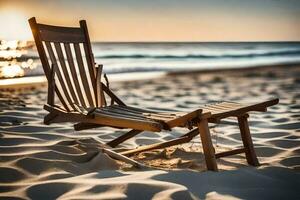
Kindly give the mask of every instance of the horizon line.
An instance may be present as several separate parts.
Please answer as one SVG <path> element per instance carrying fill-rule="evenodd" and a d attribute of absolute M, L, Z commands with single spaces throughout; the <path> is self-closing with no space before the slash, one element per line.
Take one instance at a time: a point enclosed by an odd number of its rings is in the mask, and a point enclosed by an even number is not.
<path fill-rule="evenodd" d="M 229 41 L 231 40 L 225 41 L 227 40 L 221 41 L 192 41 L 188 40 L 176 41 L 163 41 L 165 40 L 159 41 L 154 41 L 156 40 L 150 41 L 128 41 L 106 41 L 94 40 L 96 41 L 91 40 L 92 43 L 293 43 L 300 43 L 300 40 L 265 40 L 248 41 L 244 40 L 236 41 Z M 21 41 L 34 42 L 34 40 L 28 40 L 10 39 L 1 39 L 0 37 L 0 41 Z"/>

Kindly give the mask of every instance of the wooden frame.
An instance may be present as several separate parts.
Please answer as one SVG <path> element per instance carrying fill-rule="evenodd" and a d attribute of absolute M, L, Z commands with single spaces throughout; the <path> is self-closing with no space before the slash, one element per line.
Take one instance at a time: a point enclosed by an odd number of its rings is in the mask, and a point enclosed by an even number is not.
<path fill-rule="evenodd" d="M 101 82 L 102 65 L 95 65 L 87 27 L 85 20 L 80 20 L 80 27 L 61 27 L 42 24 L 38 24 L 33 17 L 29 21 L 46 77 L 48 81 L 48 94 L 47 103 L 43 108 L 50 113 L 45 116 L 44 121 L 45 124 L 55 123 L 72 122 L 76 123 L 74 126 L 75 130 L 81 130 L 107 126 L 115 128 L 121 128 L 133 129 L 128 132 L 104 145 L 101 144 L 102 151 L 113 157 L 124 161 L 139 167 L 144 166 L 128 157 L 128 156 L 145 151 L 162 148 L 189 142 L 195 137 L 200 134 L 207 170 L 218 171 L 216 159 L 222 157 L 243 153 L 245 153 L 248 164 L 255 166 L 259 165 L 254 149 L 247 118 L 250 111 L 255 111 L 264 112 L 268 107 L 276 104 L 280 101 L 276 98 L 257 103 L 245 104 L 233 102 L 221 102 L 200 107 L 192 112 L 168 113 L 136 108 L 128 106 L 109 89 L 110 88 Z M 221 120 L 228 117 L 237 117 L 244 147 L 242 148 L 216 154 L 213 146 L 209 129 L 208 123 L 220 123 Z M 136 149 L 125 151 L 118 153 L 110 149 L 145 131 L 150 131 L 159 132 L 163 130 L 172 130 L 173 127 L 185 127 L 192 130 L 178 138 L 168 141 L 140 147 Z M 107 105 L 106 101 L 105 94 L 111 99 L 111 105 Z M 56 95 L 62 105 L 56 105 L 54 99 Z M 83 88 L 85 96 L 81 93 L 81 88 Z M 80 49 L 82 43 L 84 51 Z M 67 70 L 68 66 L 71 74 Z M 81 56 L 84 52 L 85 56 Z M 71 51 L 72 47 L 74 52 Z"/>

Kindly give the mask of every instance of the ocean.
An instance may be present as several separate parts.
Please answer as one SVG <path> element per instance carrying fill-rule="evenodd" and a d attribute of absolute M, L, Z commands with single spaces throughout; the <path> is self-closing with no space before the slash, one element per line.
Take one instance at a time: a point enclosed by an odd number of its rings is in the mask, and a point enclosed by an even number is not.
<path fill-rule="evenodd" d="M 277 64 L 281 64 L 300 63 L 300 42 L 211 42 L 165 43 L 108 43 L 94 42 L 92 46 L 96 62 L 104 65 L 104 72 L 108 74 L 135 73 L 134 72 L 146 73 L 149 72 L 168 72 L 202 70 L 209 70 L 229 68 L 238 68 L 270 65 Z M 15 58 L 14 64 L 18 64 L 22 67 L 27 65 L 21 63 L 30 61 L 35 67 L 24 67 L 24 72 L 22 76 L 34 76 L 43 74 L 42 68 L 35 47 L 25 49 L 20 55 Z"/>

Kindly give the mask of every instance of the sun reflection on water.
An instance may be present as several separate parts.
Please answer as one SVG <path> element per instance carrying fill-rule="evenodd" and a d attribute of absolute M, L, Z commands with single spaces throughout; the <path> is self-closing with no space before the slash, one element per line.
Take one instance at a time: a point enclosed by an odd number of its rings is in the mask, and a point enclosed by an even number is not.
<path fill-rule="evenodd" d="M 26 41 L 20 41 L 16 40 L 8 41 L 2 40 L 0 43 L 0 78 L 9 78 L 20 77 L 24 76 L 25 72 L 25 70 L 31 70 L 37 67 L 36 63 L 34 63 L 33 59 L 24 57 L 27 53 L 27 49 L 33 47 Z"/>
<path fill-rule="evenodd" d="M 18 65 L 6 65 L 1 68 L 0 75 L 1 77 L 10 78 L 24 76 L 24 70 Z"/>

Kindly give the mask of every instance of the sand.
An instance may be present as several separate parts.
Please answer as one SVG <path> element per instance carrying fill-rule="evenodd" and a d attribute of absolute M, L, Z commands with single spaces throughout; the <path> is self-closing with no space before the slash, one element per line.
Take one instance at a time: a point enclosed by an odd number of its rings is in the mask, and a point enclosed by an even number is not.
<path fill-rule="evenodd" d="M 218 159 L 220 173 L 206 171 L 199 137 L 195 138 L 191 143 L 144 153 L 133 157 L 139 161 L 148 165 L 149 169 L 136 169 L 127 164 L 112 159 L 99 151 L 97 140 L 106 142 L 127 131 L 108 128 L 94 129 L 76 132 L 70 123 L 45 125 L 41 122 L 46 112 L 41 108 L 46 101 L 46 86 L 28 90 L 0 91 L 0 199 L 126 199 L 289 199 L 300 199 L 300 66 L 290 66 L 270 67 L 245 70 L 208 72 L 187 74 L 174 74 L 155 79 L 117 82 L 111 82 L 111 88 L 128 104 L 147 108 L 160 107 L 166 110 L 191 110 L 199 105 L 216 100 L 244 101 L 249 99 L 262 100 L 271 96 L 279 96 L 280 104 L 272 107 L 265 113 L 253 113 L 250 118 L 251 131 L 258 158 L 261 163 L 261 167 L 251 167 L 246 164 L 244 154 Z M 235 119 L 229 119 L 223 124 L 211 125 L 212 138 L 217 152 L 241 147 L 240 135 Z M 153 133 L 145 132 L 124 143 L 120 148 L 133 148 L 140 145 L 163 141 L 177 137 L 186 132 L 186 129 L 175 129 L 171 132 Z"/>

